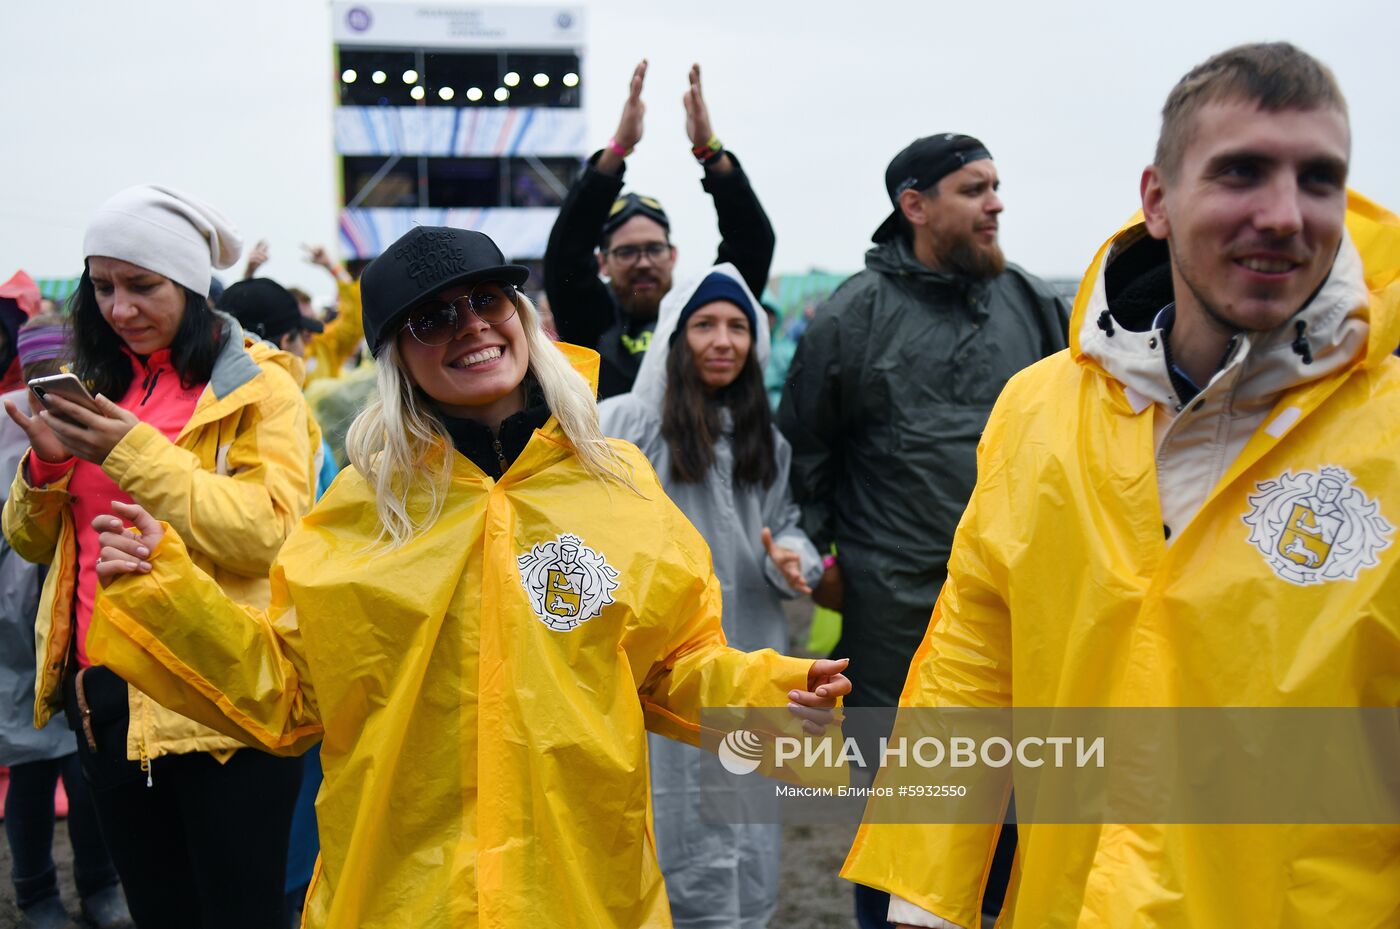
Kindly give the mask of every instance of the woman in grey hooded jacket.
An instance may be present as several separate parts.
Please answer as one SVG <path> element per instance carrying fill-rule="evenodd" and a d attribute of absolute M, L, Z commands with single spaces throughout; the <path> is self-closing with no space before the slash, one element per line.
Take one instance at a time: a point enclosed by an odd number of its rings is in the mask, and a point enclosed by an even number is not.
<path fill-rule="evenodd" d="M 666 491 L 706 539 L 724 595 L 723 628 L 730 645 L 740 649 L 788 648 L 788 632 L 781 600 L 808 593 L 823 569 L 813 544 L 798 526 L 800 514 L 789 493 L 790 448 L 772 422 L 761 375 L 770 349 L 767 319 L 733 265 L 720 264 L 687 287 L 675 287 L 663 301 L 653 338 L 631 392 L 602 402 L 600 410 L 603 432 L 635 443 L 652 463 Z M 736 788 L 712 783 L 713 759 L 693 747 L 651 737 L 650 752 L 657 848 L 677 929 L 763 929 L 776 909 L 781 827 L 770 823 L 702 822 L 701 791 L 753 792 L 755 797 L 727 797 L 745 810 L 768 788 L 762 780 Z"/>

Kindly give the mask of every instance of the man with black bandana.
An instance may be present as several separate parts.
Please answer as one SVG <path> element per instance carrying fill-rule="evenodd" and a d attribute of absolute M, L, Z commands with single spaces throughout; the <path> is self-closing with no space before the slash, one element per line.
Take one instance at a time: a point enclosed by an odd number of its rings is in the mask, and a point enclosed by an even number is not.
<path fill-rule="evenodd" d="M 842 636 L 835 653 L 852 656 L 848 706 L 895 707 L 943 582 L 954 531 L 976 481 L 976 444 L 1001 388 L 1015 372 L 1066 347 L 1067 307 L 1044 282 L 1005 260 L 998 243 L 999 180 L 988 149 L 974 137 L 946 132 L 916 140 L 893 158 L 886 172 L 886 189 L 894 209 L 875 232 L 864 270 L 843 283 L 815 315 L 793 358 L 779 411 L 779 427 L 793 447 L 791 484 L 804 516 L 803 527 L 821 551 L 837 550 L 813 596 L 818 603 L 843 612 Z M 858 886 L 857 915 L 862 927 L 883 925 L 887 898 Z M 1008 843 L 995 869 L 1004 884 L 1011 848 Z"/>
<path fill-rule="evenodd" d="M 1011 374 L 1066 346 L 1067 307 L 1044 282 L 1006 261 L 997 242 L 1001 203 L 997 173 L 986 146 L 970 136 L 947 133 L 918 139 L 892 159 L 885 176 L 893 211 L 875 232 L 864 270 L 846 281 L 818 311 L 793 357 L 779 413 L 779 426 L 793 447 L 792 490 L 804 513 L 804 527 L 823 552 L 835 541 L 840 562 L 829 567 L 817 596 L 845 614 L 839 653 L 852 655 L 853 691 L 847 705 L 894 706 L 941 585 L 953 532 L 975 481 L 975 447 L 994 400 Z"/>
<path fill-rule="evenodd" d="M 631 193 L 621 197 L 626 158 L 641 140 L 645 107 L 640 98 L 648 62 L 637 64 L 617 130 L 606 147 L 592 156 L 563 203 L 546 248 L 543 280 L 561 340 L 600 351 L 599 399 L 629 391 L 649 342 L 661 300 L 670 289 L 677 250 L 670 242 L 670 219 L 656 199 Z M 701 186 L 713 197 L 722 238 L 715 263 L 733 263 L 755 295 L 763 293 L 776 241 L 772 227 L 738 162 L 714 134 L 701 88 L 699 65 L 692 66 L 684 100 L 687 131 L 693 146 L 692 153 L 706 172 Z"/>

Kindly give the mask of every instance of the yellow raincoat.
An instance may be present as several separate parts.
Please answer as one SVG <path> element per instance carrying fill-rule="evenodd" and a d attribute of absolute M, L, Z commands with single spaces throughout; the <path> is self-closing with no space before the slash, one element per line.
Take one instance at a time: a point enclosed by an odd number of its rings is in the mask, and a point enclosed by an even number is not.
<path fill-rule="evenodd" d="M 721 596 L 705 542 L 665 495 L 647 461 L 631 444 L 613 440 L 642 494 L 592 478 L 583 470 L 555 419 L 551 417 L 497 482 L 454 452 L 452 486 L 440 517 L 429 531 L 397 550 L 372 549 L 380 531 L 371 489 L 357 471 L 345 471 L 285 545 L 272 572 L 273 602 L 269 610 L 242 610 L 188 561 L 180 536 L 169 532 L 152 554 L 153 573 L 119 579 L 103 592 L 88 642 L 92 653 L 162 702 L 265 749 L 294 754 L 321 739 L 325 779 L 317 803 L 322 853 L 306 906 L 305 926 L 339 929 L 465 927 L 665 927 L 671 924 L 651 829 L 645 729 L 697 744 L 702 706 L 784 706 L 788 690 L 806 686 L 810 661 L 727 649 L 721 627 Z M 576 364 L 596 378 L 597 354 L 566 346 Z"/>
<path fill-rule="evenodd" d="M 173 444 L 151 425 L 139 423 L 113 448 L 102 469 L 139 504 L 169 520 L 190 543 L 195 563 L 211 574 L 232 598 L 255 606 L 269 603 L 267 572 L 283 541 L 311 505 L 321 438 L 299 389 L 301 361 L 263 341 L 245 337 L 235 321 L 224 316 L 224 324 L 233 327 L 234 337 L 227 340 L 193 413 Z M 72 642 L 77 550 L 67 487 L 72 472 L 50 486 L 29 486 L 22 463 L 3 510 L 3 531 L 13 548 L 26 560 L 49 564 L 34 630 L 38 667 L 34 715 L 37 728 L 62 711 L 62 681 Z M 129 687 L 128 757 L 133 761 L 198 751 L 230 752 L 242 744 L 168 710 Z"/>
<path fill-rule="evenodd" d="M 337 317 L 326 325 L 324 332 L 311 335 L 306 348 L 306 385 L 318 380 L 339 378 L 346 363 L 353 355 L 364 338 L 364 330 L 360 286 L 358 281 L 338 282 Z"/>
<path fill-rule="evenodd" d="M 1368 341 L 1357 357 L 1326 376 L 1285 389 L 1191 520 L 1166 544 L 1159 507 L 1152 404 L 1140 404 L 1085 351 L 1111 247 L 1141 233 L 1132 224 L 1102 248 L 1079 289 L 1069 348 L 1014 377 L 999 400 L 979 446 L 978 485 L 957 532 L 948 578 L 902 695 L 901 706 L 1400 707 L 1400 547 L 1392 529 L 1368 566 L 1354 551 L 1322 552 L 1323 568 L 1294 569 L 1280 557 L 1281 538 L 1262 550 L 1246 521 L 1263 483 L 1328 467 L 1344 469 L 1390 527 L 1400 526 L 1400 362 L 1391 355 L 1400 338 L 1400 219 L 1353 195 L 1347 216 L 1350 238 L 1361 253 L 1370 300 L 1338 309 L 1369 324 Z M 1016 865 L 1001 928 L 1303 929 L 1400 927 L 1400 826 L 1258 825 L 1020 825 Z M 998 825 L 866 825 L 860 830 L 842 873 L 849 880 L 886 890 L 960 927 L 980 926 L 980 896 Z M 1327 570 L 1335 573 L 1295 582 L 1280 574 Z"/>

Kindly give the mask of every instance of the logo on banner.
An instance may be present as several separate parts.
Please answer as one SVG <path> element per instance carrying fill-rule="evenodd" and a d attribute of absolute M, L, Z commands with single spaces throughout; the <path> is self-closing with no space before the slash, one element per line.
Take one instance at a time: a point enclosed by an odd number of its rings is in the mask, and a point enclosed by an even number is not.
<path fill-rule="evenodd" d="M 1317 471 L 1285 472 L 1279 479 L 1257 483 L 1258 493 L 1248 498 L 1252 509 L 1242 519 L 1251 529 L 1249 539 L 1278 576 L 1295 584 L 1306 585 L 1338 580 L 1355 580 L 1361 570 L 1378 564 L 1378 555 L 1391 544 L 1392 526 L 1379 514 L 1379 505 L 1354 484 L 1354 477 L 1343 468 L 1328 466 Z"/>
<path fill-rule="evenodd" d="M 518 556 L 517 561 L 521 580 L 537 616 L 548 628 L 565 633 L 599 614 L 603 607 L 613 603 L 612 593 L 618 586 L 618 572 L 608 564 L 600 553 L 583 544 L 580 538 L 571 534 L 562 534 L 555 540 L 535 544 L 528 553 Z"/>
<path fill-rule="evenodd" d="M 372 16 L 368 9 L 361 7 L 354 7 L 347 12 L 346 17 L 347 25 L 353 30 L 357 32 L 363 32 L 368 30 L 372 23 Z"/>

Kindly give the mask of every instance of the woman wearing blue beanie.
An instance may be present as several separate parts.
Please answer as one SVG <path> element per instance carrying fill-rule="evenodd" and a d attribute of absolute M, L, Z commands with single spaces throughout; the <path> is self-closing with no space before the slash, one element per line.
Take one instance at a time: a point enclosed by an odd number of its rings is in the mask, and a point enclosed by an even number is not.
<path fill-rule="evenodd" d="M 789 636 L 781 601 L 808 593 L 823 569 L 814 546 L 798 526 L 799 512 L 788 493 L 789 446 L 773 425 L 763 382 L 763 367 L 770 349 L 767 319 L 733 265 L 720 264 L 691 286 L 674 288 L 664 300 L 653 340 L 631 393 L 604 401 L 599 409 L 605 433 L 634 442 L 651 461 L 667 493 L 707 541 L 723 591 L 723 632 L 731 645 L 747 652 L 767 648 L 786 651 Z M 767 925 L 777 903 L 780 827 L 774 824 L 702 822 L 700 785 L 705 756 L 690 746 L 653 738 L 650 747 L 656 839 L 677 929 L 719 926 L 761 929 Z"/>

